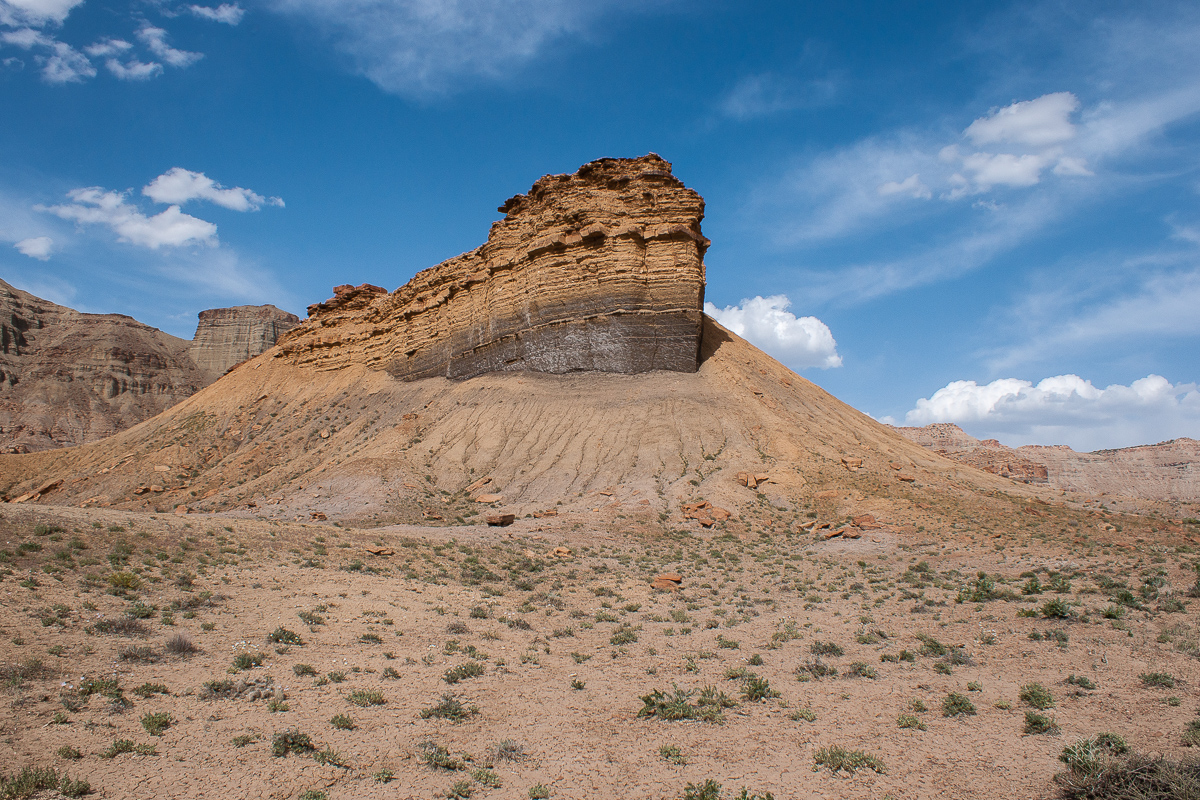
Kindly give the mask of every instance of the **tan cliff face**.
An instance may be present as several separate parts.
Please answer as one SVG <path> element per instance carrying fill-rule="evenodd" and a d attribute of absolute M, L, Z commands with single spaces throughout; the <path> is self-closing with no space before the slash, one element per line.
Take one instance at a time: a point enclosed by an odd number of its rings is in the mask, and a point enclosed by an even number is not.
<path fill-rule="evenodd" d="M 1044 483 L 1069 491 L 1168 501 L 1200 502 L 1200 441 L 1182 438 L 1162 443 L 1088 453 L 1079 453 L 1066 446 L 1023 446 L 1011 449 L 993 439 L 978 440 L 951 423 L 935 423 L 922 427 L 896 427 L 897 432 L 935 452 L 979 469 L 1026 483 Z"/>
<path fill-rule="evenodd" d="M 273 346 L 282 334 L 300 324 L 300 319 L 295 315 L 277 308 L 273 305 L 258 306 L 240 306 L 201 311 L 196 332 L 189 350 L 192 360 L 210 382 L 217 379 L 235 365 L 260 354 Z"/>
<path fill-rule="evenodd" d="M 489 372 L 520 370 L 555 373 L 590 371 L 636 373 L 659 369 L 692 373 L 698 366 L 704 285 L 703 253 L 709 244 L 700 231 L 704 200 L 671 174 L 671 164 L 652 154 L 636 159 L 603 159 L 586 164 L 573 174 L 542 177 L 526 195 L 513 196 L 500 209 L 507 216 L 493 225 L 485 245 L 424 271 L 392 294 L 372 285 L 337 287 L 333 299 L 309 307 L 310 320 L 283 337 L 279 354 L 294 363 L 331 370 L 359 363 L 406 380 L 437 376 L 461 379 Z"/>
<path fill-rule="evenodd" d="M 284 317 L 297 318 L 272 307 L 244 307 L 203 312 L 196 342 L 177 338 L 121 314 L 86 314 L 49 302 L 0 281 L 0 440 L 0 450 L 19 453 L 79 445 L 116 434 L 179 403 L 219 377 L 242 351 L 255 355 L 273 331 L 259 320 L 286 325 Z"/>

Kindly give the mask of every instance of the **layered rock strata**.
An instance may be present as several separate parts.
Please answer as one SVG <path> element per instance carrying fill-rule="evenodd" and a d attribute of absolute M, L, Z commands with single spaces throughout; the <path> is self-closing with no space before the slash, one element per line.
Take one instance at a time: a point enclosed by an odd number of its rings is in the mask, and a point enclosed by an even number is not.
<path fill-rule="evenodd" d="M 209 381 L 217 379 L 235 365 L 260 354 L 273 346 L 282 334 L 300 324 L 300 319 L 295 315 L 277 308 L 273 305 L 241 306 L 200 311 L 196 333 L 190 347 L 190 354 L 193 361 Z"/>
<path fill-rule="evenodd" d="M 86 314 L 47 301 L 0 281 L 0 452 L 28 452 L 82 444 L 112 435 L 164 411 L 215 380 L 233 364 L 270 346 L 276 330 L 299 318 L 271 307 L 250 306 L 201 312 L 197 341 L 189 342 L 119 314 Z"/>
<path fill-rule="evenodd" d="M 998 475 L 1027 483 L 1047 483 L 1058 488 L 1097 495 L 1104 494 L 1157 500 L 1192 502 L 1200 501 L 1200 441 L 1182 438 L 1156 444 L 1079 454 L 1068 446 L 1023 446 L 1011 449 L 993 439 L 979 440 L 952 423 L 935 423 L 922 427 L 900 427 L 896 430 L 911 440 L 952 459 Z"/>
<path fill-rule="evenodd" d="M 544 176 L 527 193 L 510 198 L 499 209 L 506 217 L 493 224 L 485 245 L 424 271 L 391 294 L 375 286 L 337 287 L 333 299 L 309 307 L 310 320 L 281 338 L 279 355 L 299 364 L 332 370 L 359 363 L 406 380 L 438 376 L 460 379 L 496 371 L 523 370 L 553 373 L 580 371 L 638 373 L 654 370 L 694 372 L 698 365 L 705 274 L 703 256 L 709 243 L 700 230 L 705 201 L 671 174 L 671 165 L 655 154 L 633 159 L 603 159 L 586 164 L 573 174 Z"/>

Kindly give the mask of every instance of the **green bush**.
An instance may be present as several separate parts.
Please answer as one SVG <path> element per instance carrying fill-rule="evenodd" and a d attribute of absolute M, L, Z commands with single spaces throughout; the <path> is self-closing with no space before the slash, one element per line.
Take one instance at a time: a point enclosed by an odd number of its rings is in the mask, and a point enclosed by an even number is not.
<path fill-rule="evenodd" d="M 1026 711 L 1024 717 L 1024 732 L 1027 734 L 1034 734 L 1057 733 L 1059 729 L 1056 722 L 1051 718 L 1033 711 Z"/>
<path fill-rule="evenodd" d="M 879 758 L 867 754 L 859 750 L 847 750 L 838 746 L 833 746 L 819 749 L 814 756 L 814 760 L 817 765 L 826 767 L 835 774 L 840 771 L 845 771 L 852 774 L 859 769 L 870 769 L 880 774 L 886 773 L 886 769 L 883 763 Z"/>
<path fill-rule="evenodd" d="M 268 635 L 268 640 L 274 643 L 301 646 L 303 645 L 302 638 L 296 633 L 281 626 Z"/>
<path fill-rule="evenodd" d="M 953 717 L 967 715 L 975 715 L 977 712 L 976 708 L 969 698 L 960 693 L 952 692 L 944 699 L 942 707 L 943 715 L 947 717 Z"/>
<path fill-rule="evenodd" d="M 271 754 L 276 757 L 285 757 L 290 753 L 307 753 L 315 750 L 310 737 L 296 729 L 291 729 L 275 734 L 272 739 Z"/>
<path fill-rule="evenodd" d="M 174 721 L 168 712 L 153 712 L 142 715 L 141 722 L 144 729 L 151 735 L 160 736 L 171 726 Z"/>
<path fill-rule="evenodd" d="M 475 661 L 468 661 L 446 671 L 443 676 L 443 680 L 447 683 L 453 685 L 465 679 L 476 677 L 484 674 L 485 670 L 482 664 Z"/>
<path fill-rule="evenodd" d="M 1040 710 L 1044 710 L 1055 706 L 1055 702 L 1049 691 L 1044 687 L 1037 683 L 1029 683 L 1021 687 L 1018 694 L 1019 699 L 1028 705 Z"/>

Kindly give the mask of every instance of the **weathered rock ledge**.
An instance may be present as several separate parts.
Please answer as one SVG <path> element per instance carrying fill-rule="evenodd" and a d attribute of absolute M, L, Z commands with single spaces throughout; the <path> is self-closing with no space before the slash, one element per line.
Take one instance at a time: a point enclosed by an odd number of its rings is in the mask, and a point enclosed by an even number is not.
<path fill-rule="evenodd" d="M 525 370 L 558 373 L 585 371 L 637 373 L 653 370 L 695 371 L 698 366 L 705 273 L 702 257 L 709 243 L 700 230 L 705 201 L 671 174 L 671 165 L 655 154 L 633 159 L 603 159 L 586 164 L 573 174 L 544 176 L 526 194 L 512 197 L 500 207 L 506 218 L 493 224 L 485 245 L 422 272 L 392 294 L 371 285 L 336 287 L 334 298 L 309 307 L 310 320 L 280 338 L 278 356 L 325 370 L 361 363 L 407 380 L 438 376 L 460 379 L 494 371 Z"/>
<path fill-rule="evenodd" d="M 190 347 L 191 358 L 209 381 L 215 380 L 237 364 L 262 353 L 274 345 L 282 334 L 300 324 L 300 319 L 295 315 L 277 308 L 273 305 L 241 306 L 206 310 L 199 313 L 198 326 Z"/>

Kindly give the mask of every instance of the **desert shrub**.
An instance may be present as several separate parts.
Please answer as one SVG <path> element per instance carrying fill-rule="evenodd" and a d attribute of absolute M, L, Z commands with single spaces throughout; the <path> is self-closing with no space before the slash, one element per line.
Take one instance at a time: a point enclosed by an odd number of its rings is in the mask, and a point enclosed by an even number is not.
<path fill-rule="evenodd" d="M 1181 742 L 1184 746 L 1191 747 L 1200 747 L 1200 717 L 1189 722 L 1182 736 Z"/>
<path fill-rule="evenodd" d="M 836 677 L 838 673 L 836 667 L 824 664 L 819 658 L 808 661 L 795 669 L 798 680 L 807 681 L 813 678 L 832 677 Z"/>
<path fill-rule="evenodd" d="M 919 651 L 921 655 L 929 657 L 939 657 L 947 654 L 948 648 L 943 644 L 931 636 L 924 634 L 917 634 L 917 638 L 922 642 L 922 646 Z"/>
<path fill-rule="evenodd" d="M 524 759 L 526 755 L 523 745 L 511 739 L 505 739 L 492 745 L 488 750 L 488 754 L 489 760 L 493 761 L 518 762 Z"/>
<path fill-rule="evenodd" d="M 852 774 L 859 769 L 870 769 L 880 774 L 884 774 L 886 769 L 883 763 L 879 758 L 867 754 L 859 750 L 847 750 L 839 746 L 831 746 L 819 749 L 814 756 L 815 763 L 819 766 L 824 766 L 834 773 L 845 771 Z"/>
<path fill-rule="evenodd" d="M 343 768 L 349 768 L 349 764 L 345 757 L 340 753 L 328 745 L 325 749 L 318 751 L 313 754 L 313 758 L 318 764 L 335 766 Z"/>
<path fill-rule="evenodd" d="M 459 759 L 454 757 L 447 748 L 432 741 L 427 740 L 418 744 L 418 750 L 422 761 L 431 767 L 451 771 L 457 771 L 465 768 L 465 764 Z"/>
<path fill-rule="evenodd" d="M 1057 733 L 1059 729 L 1056 722 L 1051 718 L 1033 711 L 1026 711 L 1024 717 L 1024 732 L 1027 734 L 1034 734 Z"/>
<path fill-rule="evenodd" d="M 131 661 L 145 663 L 152 663 L 157 659 L 157 654 L 155 650 L 148 646 L 136 645 L 123 648 L 119 653 L 117 658 L 122 661 Z"/>
<path fill-rule="evenodd" d="M 960 693 L 952 692 L 944 700 L 942 706 L 943 715 L 947 717 L 952 717 L 968 715 L 975 715 L 977 712 L 976 708 L 969 698 Z"/>
<path fill-rule="evenodd" d="M 168 712 L 152 712 L 144 715 L 141 719 L 141 723 L 143 727 L 150 735 L 161 736 L 171 725 L 174 721 Z"/>
<path fill-rule="evenodd" d="M 141 588 L 142 584 L 141 578 L 133 572 L 119 571 L 110 574 L 107 579 L 110 586 L 115 589 L 133 591 Z"/>
<path fill-rule="evenodd" d="M 166 650 L 175 655 L 185 656 L 198 652 L 199 649 L 186 634 L 178 633 L 168 639 L 165 645 Z"/>
<path fill-rule="evenodd" d="M 128 616 L 121 616 L 99 620 L 87 629 L 90 632 L 100 634 L 109 634 L 125 636 L 145 636 L 150 632 L 146 624 L 139 620 Z"/>
<path fill-rule="evenodd" d="M 377 690 L 355 689 L 346 696 L 347 701 L 354 705 L 361 707 L 365 707 L 385 704 L 387 702 L 382 693 Z"/>
<path fill-rule="evenodd" d="M 898 727 L 905 729 L 927 730 L 926 726 L 919 718 L 912 714 L 905 714 L 903 713 L 898 716 L 897 721 Z"/>
<path fill-rule="evenodd" d="M 328 794 L 322 790 L 310 789 L 304 791 L 299 795 L 298 800 L 328 800 Z"/>
<path fill-rule="evenodd" d="M 1095 690 L 1097 687 L 1095 683 L 1086 676 L 1071 674 L 1064 682 L 1069 685 L 1074 685 L 1082 689 L 1089 690 Z"/>
<path fill-rule="evenodd" d="M 1164 757 L 1152 758 L 1139 754 L 1133 754 L 1126 757 L 1105 760 L 1090 771 L 1069 770 L 1054 777 L 1063 800 L 1138 800 L 1179 799 L 1200 797 L 1200 759 L 1173 761 Z"/>
<path fill-rule="evenodd" d="M 265 657 L 262 653 L 249 651 L 243 651 L 236 654 L 232 663 L 232 670 L 237 671 L 248 670 L 258 666 L 262 665 Z"/>
<path fill-rule="evenodd" d="M 767 679 L 753 674 L 748 674 L 743 682 L 743 696 L 747 701 L 756 702 L 779 696 L 779 692 L 771 688 Z"/>
<path fill-rule="evenodd" d="M 309 736 L 294 728 L 275 734 L 272 739 L 271 748 L 272 755 L 276 757 L 284 757 L 291 753 L 298 754 L 312 752 L 315 748 Z"/>
<path fill-rule="evenodd" d="M 643 702 L 643 707 L 638 713 L 638 717 L 653 717 L 667 721 L 697 719 L 710 722 L 723 722 L 722 709 L 736 705 L 734 701 L 712 687 L 704 687 L 694 704 L 690 702 L 693 692 L 676 687 L 669 694 L 657 689 L 640 698 Z"/>
<path fill-rule="evenodd" d="M 157 755 L 156 748 L 152 745 L 135 744 L 133 741 L 126 739 L 116 739 L 109 748 L 100 754 L 101 758 L 109 759 L 114 758 L 118 755 L 126 753 L 134 753 L 140 755 Z"/>
<path fill-rule="evenodd" d="M 843 677 L 849 678 L 858 677 L 873 679 L 877 678 L 877 673 L 875 669 L 864 662 L 857 661 L 850 664 L 843 673 Z"/>
<path fill-rule="evenodd" d="M 788 717 L 793 721 L 802 721 L 813 722 L 817 718 L 816 713 L 809 708 L 801 708 L 793 712 Z"/>
<path fill-rule="evenodd" d="M 12 775 L 0 774 L 0 798 L 16 800 L 30 797 L 35 794 L 44 790 L 58 789 L 59 779 L 58 771 L 51 767 L 24 767 L 21 772 Z"/>
<path fill-rule="evenodd" d="M 630 644 L 638 641 L 638 634 L 634 629 L 626 624 L 622 624 L 610 637 L 610 643 L 614 646 L 620 646 Z"/>
<path fill-rule="evenodd" d="M 311 626 L 323 625 L 325 621 L 324 617 L 314 610 L 298 612 L 297 617 L 303 622 Z"/>
<path fill-rule="evenodd" d="M 1023 702 L 1039 710 L 1044 710 L 1055 706 L 1055 702 L 1049 691 L 1044 687 L 1037 683 L 1030 683 L 1022 686 L 1018 693 L 1018 698 Z"/>
<path fill-rule="evenodd" d="M 41 659 L 34 657 L 24 657 L 14 664 L 8 664 L 0 666 L 0 684 L 12 688 L 18 688 L 25 680 L 34 680 L 49 677 L 51 670 Z"/>
<path fill-rule="evenodd" d="M 659 754 L 661 758 L 669 763 L 680 766 L 687 765 L 687 760 L 678 746 L 664 745 L 659 748 Z"/>
<path fill-rule="evenodd" d="M 1168 673 L 1154 672 L 1152 673 L 1144 673 L 1139 675 L 1143 685 L 1149 688 L 1174 688 L 1176 684 L 1176 679 Z"/>
<path fill-rule="evenodd" d="M 111 677 L 89 677 L 81 680 L 77 690 L 80 696 L 87 697 L 96 694 L 110 698 L 115 698 L 121 695 L 119 677 L 113 676 Z"/>
<path fill-rule="evenodd" d="M 1124 739 L 1116 734 L 1103 733 L 1091 738 L 1078 740 L 1071 745 L 1064 747 L 1058 758 L 1073 772 L 1092 775 L 1102 768 L 1110 757 L 1122 755 L 1128 751 L 1128 747 Z"/>
<path fill-rule="evenodd" d="M 348 715 L 340 714 L 331 718 L 331 724 L 335 729 L 342 730 L 353 730 L 356 726 L 352 719 Z"/>
<path fill-rule="evenodd" d="M 1042 605 L 1040 610 L 1042 615 L 1048 619 L 1069 619 L 1073 616 L 1069 607 L 1066 602 L 1058 598 L 1053 598 Z"/>
<path fill-rule="evenodd" d="M 701 784 L 688 783 L 685 787 L 683 796 L 684 800 L 720 800 L 721 784 L 711 779 L 707 779 Z"/>
<path fill-rule="evenodd" d="M 420 712 L 420 718 L 425 719 L 435 718 L 442 719 L 447 719 L 453 722 L 460 722 L 479 713 L 478 707 L 465 705 L 452 693 L 445 693 L 437 704 Z"/>
<path fill-rule="evenodd" d="M 528 793 L 530 800 L 546 800 L 551 797 L 550 790 L 540 782 L 529 788 Z"/>
<path fill-rule="evenodd" d="M 273 643 L 301 646 L 303 645 L 302 638 L 296 633 L 290 630 L 280 626 L 268 635 L 268 640 Z"/>
<path fill-rule="evenodd" d="M 816 642 L 812 644 L 810 649 L 813 654 L 817 656 L 826 656 L 839 657 L 843 655 L 844 651 L 842 647 L 834 642 L 831 641 L 827 642 Z"/>
<path fill-rule="evenodd" d="M 318 674 L 314 667 L 308 664 L 298 663 L 293 666 L 293 673 L 299 677 L 314 676 Z"/>
<path fill-rule="evenodd" d="M 443 676 L 443 680 L 449 684 L 456 684 L 462 680 L 479 676 L 485 673 L 484 666 L 476 661 L 467 661 L 446 671 Z"/>

